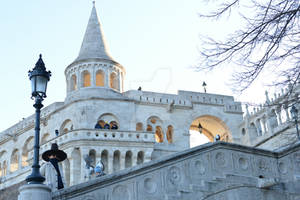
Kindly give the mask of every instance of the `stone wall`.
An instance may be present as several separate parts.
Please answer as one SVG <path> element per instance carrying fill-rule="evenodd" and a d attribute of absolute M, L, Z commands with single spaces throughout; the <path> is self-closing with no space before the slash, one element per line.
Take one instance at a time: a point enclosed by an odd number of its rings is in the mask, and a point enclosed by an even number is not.
<path fill-rule="evenodd" d="M 65 199 L 68 200 L 79 200 L 83 199 L 94 200 L 116 200 L 120 199 L 124 200 L 173 199 L 181 200 L 185 199 L 194 200 L 204 199 L 213 200 L 221 199 L 240 200 L 248 200 L 252 199 L 269 200 L 277 199 L 284 200 L 300 199 L 300 185 L 299 181 L 300 169 L 300 143 L 293 146 L 278 153 L 259 149 L 221 142 L 203 145 L 185 151 L 161 158 L 160 160 L 154 161 L 109 175 L 97 178 L 85 183 L 79 184 L 54 193 L 53 200 Z"/>
<path fill-rule="evenodd" d="M 0 200 L 17 200 L 19 193 L 18 189 L 20 189 L 18 188 L 26 183 L 27 182 L 23 181 L 19 183 L 6 188 L 7 189 L 4 189 L 0 190 Z"/>

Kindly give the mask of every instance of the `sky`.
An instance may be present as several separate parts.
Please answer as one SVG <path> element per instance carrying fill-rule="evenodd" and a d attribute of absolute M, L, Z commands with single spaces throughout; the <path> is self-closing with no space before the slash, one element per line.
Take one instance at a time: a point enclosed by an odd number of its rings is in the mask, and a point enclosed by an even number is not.
<path fill-rule="evenodd" d="M 136 89 L 141 86 L 143 90 L 175 94 L 179 90 L 203 92 L 202 81 L 206 81 L 208 93 L 215 93 L 227 95 L 233 95 L 230 86 L 230 75 L 233 71 L 221 69 L 208 73 L 195 71 L 194 67 L 198 62 L 202 36 L 207 35 L 218 38 L 222 38 L 233 29 L 239 26 L 237 19 L 229 24 L 225 21 L 211 22 L 199 18 L 198 13 L 211 8 L 200 0 L 125 0 L 96 0 L 96 7 L 112 57 L 126 68 L 125 90 Z M 51 70 L 52 76 L 48 84 L 47 97 L 42 104 L 46 106 L 55 102 L 64 101 L 66 94 L 66 86 L 64 72 L 65 68 L 77 57 L 85 31 L 92 7 L 92 0 L 60 0 L 42 1 L 38 0 L 18 1 L 8 1 L 0 0 L 0 54 L 1 60 L 0 89 L 1 93 L 0 132 L 34 113 L 33 101 L 30 97 L 31 90 L 27 72 L 34 67 L 40 53 L 42 54 L 47 70 Z M 263 86 L 255 85 L 249 92 L 241 95 L 235 95 L 235 99 L 241 101 L 259 101 L 264 95 Z"/>

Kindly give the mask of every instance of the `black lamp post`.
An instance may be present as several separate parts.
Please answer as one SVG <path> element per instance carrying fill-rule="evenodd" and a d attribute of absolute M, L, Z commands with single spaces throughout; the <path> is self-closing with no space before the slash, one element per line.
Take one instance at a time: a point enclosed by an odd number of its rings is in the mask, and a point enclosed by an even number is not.
<path fill-rule="evenodd" d="M 298 109 L 293 105 L 291 110 L 290 110 L 293 120 L 294 118 L 296 129 L 296 131 L 297 135 L 299 141 L 300 139 L 298 127 Z"/>
<path fill-rule="evenodd" d="M 50 71 L 46 71 L 45 65 L 42 59 L 42 55 L 40 53 L 39 59 L 36 64 L 32 71 L 29 71 L 28 74 L 32 87 L 32 99 L 35 98 L 35 104 L 32 106 L 36 109 L 35 130 L 35 134 L 34 153 L 32 169 L 32 173 L 26 178 L 26 181 L 30 184 L 41 184 L 43 183 L 45 179 L 40 173 L 39 168 L 40 170 L 39 159 L 39 144 L 40 122 L 40 110 L 43 106 L 42 102 L 46 95 L 47 83 L 50 79 L 51 73 Z"/>

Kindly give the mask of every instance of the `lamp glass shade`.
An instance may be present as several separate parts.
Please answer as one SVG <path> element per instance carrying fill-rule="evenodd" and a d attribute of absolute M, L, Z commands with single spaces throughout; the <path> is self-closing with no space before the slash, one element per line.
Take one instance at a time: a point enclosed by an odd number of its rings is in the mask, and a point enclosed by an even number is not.
<path fill-rule="evenodd" d="M 46 91 L 47 87 L 48 78 L 44 76 L 38 75 L 31 77 L 32 92 L 33 96 L 36 96 L 38 94 L 42 94 L 43 96 L 46 95 Z"/>

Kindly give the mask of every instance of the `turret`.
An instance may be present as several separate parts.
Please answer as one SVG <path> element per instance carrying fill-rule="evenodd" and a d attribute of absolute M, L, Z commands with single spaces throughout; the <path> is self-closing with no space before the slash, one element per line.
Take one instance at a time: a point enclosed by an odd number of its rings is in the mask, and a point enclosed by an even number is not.
<path fill-rule="evenodd" d="M 115 61 L 110 54 L 105 39 L 102 26 L 96 12 L 95 3 L 93 3 L 93 6 L 84 37 L 78 57 L 65 69 L 65 73 L 67 86 L 67 100 L 97 96 L 95 97 L 102 97 L 116 92 L 118 93 L 123 92 L 123 79 L 125 74 L 125 70 L 122 65 Z"/>

